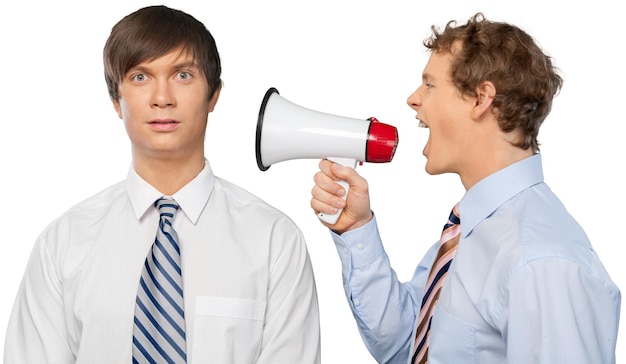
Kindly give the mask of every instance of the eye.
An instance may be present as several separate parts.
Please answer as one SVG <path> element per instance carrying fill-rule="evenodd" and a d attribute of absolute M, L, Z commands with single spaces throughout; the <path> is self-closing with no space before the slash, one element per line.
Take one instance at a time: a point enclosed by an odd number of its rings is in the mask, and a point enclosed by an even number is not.
<path fill-rule="evenodd" d="M 425 83 L 425 87 L 428 89 L 432 88 L 435 86 L 431 83 Z"/>
<path fill-rule="evenodd" d="M 192 77 L 192 76 L 189 72 L 185 71 L 180 71 L 177 76 L 179 79 L 184 80 L 191 79 Z"/>
<path fill-rule="evenodd" d="M 138 82 L 142 82 L 146 80 L 147 78 L 147 76 L 146 75 L 142 73 L 140 73 L 133 75 L 131 78 L 131 80 Z"/>

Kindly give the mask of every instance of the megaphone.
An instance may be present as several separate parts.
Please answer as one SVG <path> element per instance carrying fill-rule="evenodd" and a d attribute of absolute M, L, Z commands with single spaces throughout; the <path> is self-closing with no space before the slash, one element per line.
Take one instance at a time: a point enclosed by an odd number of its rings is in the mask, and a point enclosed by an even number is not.
<path fill-rule="evenodd" d="M 262 172 L 268 170 L 272 164 L 286 160 L 299 159 L 328 159 L 340 164 L 356 168 L 357 163 L 368 162 L 379 163 L 390 162 L 393 158 L 398 142 L 398 133 L 395 127 L 379 122 L 375 118 L 365 119 L 348 118 L 311 110 L 297 105 L 281 97 L 277 89 L 272 87 L 268 89 L 262 101 L 258 117 L 256 133 L 256 153 L 257 165 Z M 341 208 L 336 214 L 319 213 L 318 217 L 329 224 L 335 224 L 341 213 Z M 345 181 L 340 181 L 346 192 L 342 198 L 347 198 L 349 186 Z"/>

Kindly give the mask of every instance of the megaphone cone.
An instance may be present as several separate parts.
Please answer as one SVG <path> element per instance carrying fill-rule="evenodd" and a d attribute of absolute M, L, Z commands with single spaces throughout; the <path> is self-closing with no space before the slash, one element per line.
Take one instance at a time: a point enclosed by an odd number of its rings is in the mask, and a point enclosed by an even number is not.
<path fill-rule="evenodd" d="M 395 127 L 379 122 L 374 118 L 364 120 L 344 117 L 316 111 L 299 106 L 281 97 L 276 88 L 269 88 L 264 97 L 258 115 L 255 146 L 257 163 L 260 170 L 265 171 L 274 163 L 294 159 L 329 159 L 354 168 L 358 162 L 384 163 L 392 160 L 398 144 L 398 133 Z M 323 220 L 333 225 L 342 211 Z M 350 188 L 344 183 L 346 191 Z"/>

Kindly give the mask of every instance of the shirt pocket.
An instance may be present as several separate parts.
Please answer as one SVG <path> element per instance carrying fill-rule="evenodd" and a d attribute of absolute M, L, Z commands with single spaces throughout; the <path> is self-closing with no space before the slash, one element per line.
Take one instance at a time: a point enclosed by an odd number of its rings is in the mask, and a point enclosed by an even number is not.
<path fill-rule="evenodd" d="M 476 329 L 471 325 L 457 319 L 450 315 L 443 309 L 438 307 L 434 316 L 431 328 L 429 350 L 429 363 L 460 363 L 469 364 L 476 363 Z"/>
<path fill-rule="evenodd" d="M 221 363 L 250 363 L 255 361 L 260 352 L 262 340 L 266 302 L 261 300 L 224 297 L 201 296 L 196 298 L 196 304 L 194 322 L 193 347 L 192 360 L 196 363 L 214 362 Z"/>

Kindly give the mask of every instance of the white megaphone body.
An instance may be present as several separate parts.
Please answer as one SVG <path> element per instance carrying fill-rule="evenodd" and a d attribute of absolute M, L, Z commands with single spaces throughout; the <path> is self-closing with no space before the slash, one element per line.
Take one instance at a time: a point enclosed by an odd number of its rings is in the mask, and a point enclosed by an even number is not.
<path fill-rule="evenodd" d="M 328 159 L 334 162 L 355 168 L 357 163 L 366 162 L 383 163 L 392 161 L 398 142 L 398 136 L 396 127 L 379 122 L 375 119 L 353 119 L 310 110 L 297 105 L 281 97 L 275 88 L 270 88 L 264 96 L 259 113 L 256 134 L 256 157 L 259 170 L 266 171 L 274 163 L 295 159 Z M 338 220 L 342 210 L 334 214 L 319 213 L 318 218 L 332 225 Z M 346 192 L 342 198 L 347 198 L 349 186 L 345 181 L 340 181 Z"/>

